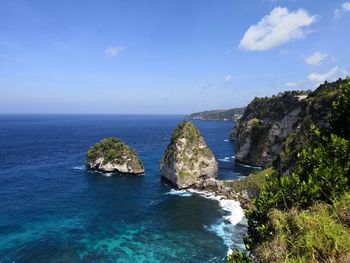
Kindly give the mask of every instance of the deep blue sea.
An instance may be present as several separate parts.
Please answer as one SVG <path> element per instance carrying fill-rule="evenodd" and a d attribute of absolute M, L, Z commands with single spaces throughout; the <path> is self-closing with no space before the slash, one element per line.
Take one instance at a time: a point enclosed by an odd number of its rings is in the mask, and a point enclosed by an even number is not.
<path fill-rule="evenodd" d="M 195 194 L 174 191 L 160 180 L 159 163 L 173 130 L 182 121 L 183 116 L 93 115 L 0 115 L 0 262 L 32 263 L 49 262 L 222 262 L 226 257 L 228 246 L 242 248 L 242 236 L 245 231 L 244 220 L 235 225 L 229 224 L 225 218 L 229 212 L 223 209 L 218 201 Z M 84 165 L 85 154 L 90 146 L 102 139 L 111 136 L 116 136 L 124 141 L 135 150 L 144 164 L 146 171 L 144 176 L 114 176 L 86 171 Z M 229 133 L 233 126 L 233 122 L 209 121 L 194 121 L 219 161 L 219 179 L 237 179 L 248 174 L 251 169 L 236 165 L 234 161 L 234 145 L 227 140 Z"/>

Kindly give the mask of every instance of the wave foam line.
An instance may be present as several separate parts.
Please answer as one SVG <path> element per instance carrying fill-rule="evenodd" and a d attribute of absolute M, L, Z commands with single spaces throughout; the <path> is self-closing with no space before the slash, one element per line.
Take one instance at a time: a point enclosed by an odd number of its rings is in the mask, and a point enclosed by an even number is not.
<path fill-rule="evenodd" d="M 171 189 L 167 194 L 172 195 L 176 195 L 184 197 L 191 196 L 193 194 L 197 194 L 204 198 L 217 201 L 222 209 L 223 210 L 229 213 L 216 223 L 210 226 L 205 226 L 206 230 L 213 232 L 222 239 L 224 243 L 228 248 L 227 256 L 232 253 L 231 247 L 235 246 L 236 247 L 238 246 L 244 249 L 244 244 L 242 244 L 233 241 L 232 235 L 235 233 L 235 228 L 239 223 L 245 219 L 244 213 L 239 202 L 234 200 L 227 199 L 223 196 L 217 196 L 211 192 L 195 190 L 194 189 L 180 190 Z"/>
<path fill-rule="evenodd" d="M 75 166 L 71 168 L 74 170 L 84 170 L 85 168 L 85 166 Z"/>
<path fill-rule="evenodd" d="M 217 160 L 224 162 L 231 162 L 234 158 L 235 160 L 235 156 L 232 156 L 228 157 L 220 158 Z"/>
<path fill-rule="evenodd" d="M 217 196 L 209 192 L 205 191 L 200 191 L 192 189 L 187 190 L 191 193 L 196 193 L 205 198 L 218 201 L 219 204 L 222 209 L 230 213 L 226 216 L 223 218 L 228 221 L 233 225 L 234 225 L 238 224 L 244 217 L 244 213 L 242 208 L 241 207 L 239 202 L 235 200 L 226 199 L 225 197 L 221 196 Z"/>
<path fill-rule="evenodd" d="M 237 165 L 242 166 L 248 168 L 258 169 L 261 170 L 262 168 L 258 166 L 252 166 L 244 164 L 237 162 L 236 163 Z"/>
<path fill-rule="evenodd" d="M 188 197 L 192 196 L 192 193 L 189 192 L 185 190 L 179 190 L 171 189 L 170 191 L 165 194 L 170 195 L 175 195 L 184 197 Z"/>

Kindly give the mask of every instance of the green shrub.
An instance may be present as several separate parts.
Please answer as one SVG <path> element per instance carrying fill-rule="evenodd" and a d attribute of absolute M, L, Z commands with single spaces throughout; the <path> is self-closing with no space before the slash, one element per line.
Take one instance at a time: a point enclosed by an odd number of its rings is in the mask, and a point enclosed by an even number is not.
<path fill-rule="evenodd" d="M 340 99 L 333 103 L 333 110 L 329 120 L 330 125 L 328 130 L 322 132 L 312 125 L 312 136 L 307 147 L 298 154 L 298 160 L 296 166 L 296 173 L 281 175 L 274 173 L 267 177 L 265 186 L 253 203 L 256 207 L 247 211 L 246 215 L 248 219 L 248 234 L 245 238 L 246 249 L 255 253 L 263 246 L 268 247 L 272 244 L 278 244 L 285 247 L 280 234 L 280 240 L 276 241 L 276 234 L 284 232 L 288 233 L 289 229 L 293 229 L 290 233 L 295 234 L 294 241 L 300 243 L 304 250 L 300 250 L 295 258 L 296 262 L 307 262 L 317 256 L 319 260 L 337 258 L 341 261 L 336 254 L 338 249 L 342 248 L 342 255 L 348 260 L 348 252 L 343 249 L 345 243 L 350 244 L 349 232 L 339 221 L 346 225 L 349 221 L 349 199 L 342 197 L 350 191 L 350 144 L 348 139 L 350 126 L 350 80 L 346 85 L 342 85 Z M 317 202 L 335 206 L 338 213 L 326 214 L 326 209 L 319 209 L 316 215 L 311 209 L 301 213 L 296 217 L 286 221 L 282 219 L 278 221 L 284 228 L 281 232 L 271 218 L 271 211 L 275 209 L 287 214 L 293 209 L 304 210 L 312 206 Z M 292 251 L 291 243 L 286 248 L 288 254 Z M 317 225 L 311 224 L 317 221 L 322 225 L 319 230 Z M 337 239 L 335 235 L 340 235 Z"/>
<path fill-rule="evenodd" d="M 274 232 L 273 238 L 260 244 L 254 251 L 254 258 L 256 262 L 313 262 L 349 262 L 350 256 L 350 230 L 340 223 L 335 210 L 331 205 L 319 203 L 314 205 L 308 209 L 303 211 L 299 211 L 294 208 L 286 212 L 274 209 L 269 212 L 269 222 Z M 346 209 L 350 209 L 349 205 Z"/>
<path fill-rule="evenodd" d="M 246 190 L 250 192 L 254 192 L 258 194 L 265 184 L 266 182 L 266 177 L 273 173 L 273 169 L 270 167 L 258 172 L 253 173 L 246 177 L 240 180 L 238 180 L 224 181 L 224 185 L 233 189 L 234 192 L 240 192 L 244 190 Z"/>
<path fill-rule="evenodd" d="M 251 257 L 249 256 L 244 252 L 240 252 L 239 250 L 235 249 L 227 258 L 227 262 L 230 263 L 251 263 L 252 261 Z"/>

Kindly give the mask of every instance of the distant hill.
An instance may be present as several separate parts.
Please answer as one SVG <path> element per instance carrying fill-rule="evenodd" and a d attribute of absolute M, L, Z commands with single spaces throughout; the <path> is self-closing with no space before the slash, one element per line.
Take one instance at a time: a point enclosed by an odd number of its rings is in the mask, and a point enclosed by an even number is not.
<path fill-rule="evenodd" d="M 213 120 L 232 121 L 236 121 L 243 115 L 245 108 L 232 108 L 234 109 L 222 110 L 215 110 L 200 112 L 187 115 L 185 117 L 186 120 Z"/>

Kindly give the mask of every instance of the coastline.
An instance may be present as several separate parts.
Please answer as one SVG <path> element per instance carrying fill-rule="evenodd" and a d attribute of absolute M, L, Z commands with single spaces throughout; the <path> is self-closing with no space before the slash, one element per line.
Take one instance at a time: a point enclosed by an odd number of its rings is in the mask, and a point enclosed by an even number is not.
<path fill-rule="evenodd" d="M 234 243 L 231 236 L 233 232 L 232 228 L 238 227 L 242 227 L 247 228 L 247 222 L 241 202 L 235 199 L 230 199 L 224 195 L 219 195 L 215 192 L 204 190 L 199 190 L 195 188 L 190 188 L 181 190 L 177 190 L 172 187 L 167 194 L 173 195 L 177 195 L 183 197 L 190 197 L 194 194 L 198 195 L 203 198 L 211 200 L 217 201 L 221 209 L 227 213 L 227 215 L 222 216 L 222 220 L 210 226 L 206 226 L 208 231 L 215 232 L 217 236 L 221 238 L 228 249 L 226 254 L 229 255 L 232 253 L 232 246 L 235 244 L 237 247 L 237 243 Z M 243 241 L 239 246 L 241 251 L 245 251 L 245 246 Z"/>

